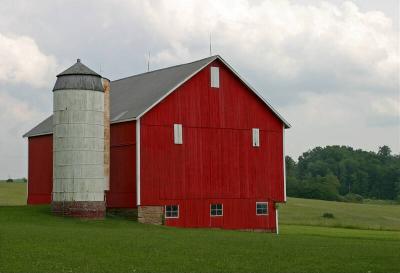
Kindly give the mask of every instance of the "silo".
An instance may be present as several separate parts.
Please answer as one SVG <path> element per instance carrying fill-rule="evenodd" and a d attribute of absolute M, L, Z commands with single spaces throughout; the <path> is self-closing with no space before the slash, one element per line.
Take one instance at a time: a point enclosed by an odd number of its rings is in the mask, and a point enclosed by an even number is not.
<path fill-rule="evenodd" d="M 103 218 L 105 214 L 105 186 L 106 188 L 104 157 L 105 143 L 104 138 L 105 134 L 104 127 L 104 90 L 102 77 L 98 74 L 83 64 L 78 60 L 74 65 L 58 75 L 53 91 L 53 180 L 52 209 L 55 214 L 86 218 Z"/>

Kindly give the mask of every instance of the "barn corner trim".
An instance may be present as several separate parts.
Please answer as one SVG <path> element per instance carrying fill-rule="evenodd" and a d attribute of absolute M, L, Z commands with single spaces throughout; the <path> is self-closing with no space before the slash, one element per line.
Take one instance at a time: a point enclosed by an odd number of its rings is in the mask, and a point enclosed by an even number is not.
<path fill-rule="evenodd" d="M 140 120 L 138 117 L 136 120 L 136 205 L 139 207 L 141 204 L 140 186 L 141 184 L 140 177 L 141 177 L 140 173 L 141 169 L 141 164 L 140 160 L 141 156 L 140 149 L 141 144 L 140 137 L 141 133 L 140 128 Z"/>

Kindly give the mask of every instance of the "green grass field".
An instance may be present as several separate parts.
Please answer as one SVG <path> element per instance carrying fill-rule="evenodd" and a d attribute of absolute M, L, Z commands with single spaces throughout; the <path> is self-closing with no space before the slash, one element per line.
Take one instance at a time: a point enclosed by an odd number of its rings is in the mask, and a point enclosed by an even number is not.
<path fill-rule="evenodd" d="M 340 227 L 360 229 L 393 230 L 400 230 L 400 205 L 388 204 L 389 203 L 377 204 L 364 204 L 326 201 L 318 200 L 294 198 L 288 198 L 288 203 L 280 205 L 279 209 L 280 217 L 280 223 L 285 224 L 320 226 Z M 335 219 L 329 219 L 321 217 L 325 213 L 333 213 Z"/>
<path fill-rule="evenodd" d="M 25 183 L 7 183 L 3 181 L 0 181 L 0 206 L 21 205 L 26 205 L 26 188 L 27 184 Z"/>
<path fill-rule="evenodd" d="M 0 206 L 0 272 L 400 272 L 400 231 L 395 231 L 400 205 L 381 205 L 382 215 L 391 215 L 395 220 L 387 222 L 379 220 L 379 228 L 394 231 L 355 229 L 356 225 L 362 228 L 374 227 L 369 224 L 379 213 L 370 214 L 369 220 L 357 218 L 349 225 L 350 218 L 347 213 L 353 212 L 366 214 L 380 208 L 366 205 L 364 210 L 356 204 L 340 203 L 290 198 L 287 204 L 280 207 L 280 234 L 201 229 L 180 229 L 161 226 L 145 225 L 119 217 L 109 218 L 103 221 L 87 221 L 76 219 L 56 217 L 51 215 L 49 206 Z M 334 213 L 336 223 L 317 222 L 324 211 Z M 341 225 L 341 220 L 352 229 L 309 225 Z M 2 196 L 16 196 L 5 193 L 6 188 L 0 186 L 0 201 Z"/>

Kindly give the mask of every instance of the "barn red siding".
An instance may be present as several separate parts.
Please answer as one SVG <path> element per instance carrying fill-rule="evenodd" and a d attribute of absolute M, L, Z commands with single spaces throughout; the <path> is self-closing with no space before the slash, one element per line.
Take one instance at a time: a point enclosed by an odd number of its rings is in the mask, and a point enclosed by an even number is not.
<path fill-rule="evenodd" d="M 114 208 L 131 208 L 136 207 L 136 128 L 136 124 L 135 121 L 111 124 L 110 149 L 110 189 L 107 193 L 106 198 L 107 207 Z"/>
<path fill-rule="evenodd" d="M 118 208 L 129 208 L 136 207 L 136 164 L 135 121 L 130 122 L 111 124 L 110 153 L 110 191 L 107 192 L 107 207 Z M 30 137 L 28 141 L 29 156 L 28 163 L 28 204 L 48 204 L 51 202 L 52 182 L 52 171 L 53 165 L 52 158 L 53 154 L 52 147 L 53 140 L 52 135 L 46 135 L 44 136 Z"/>
<path fill-rule="evenodd" d="M 217 61 L 211 65 L 220 67 L 220 88 L 210 88 L 210 65 L 204 69 L 166 98 L 141 118 L 141 205 L 152 205 L 179 204 L 181 208 L 181 218 L 173 220 L 168 220 L 166 224 L 184 226 L 208 226 L 210 219 L 208 206 L 211 200 L 216 198 L 224 204 L 224 215 L 221 220 L 211 219 L 225 228 L 270 228 L 275 226 L 275 211 L 271 209 L 269 216 L 255 216 L 255 200 L 261 199 L 272 203 L 283 201 L 283 157 L 282 140 L 283 124 L 265 105 L 259 98 L 255 95 L 221 63 Z M 183 145 L 175 145 L 173 141 L 173 123 L 183 123 Z M 252 147 L 252 128 L 260 128 L 260 148 Z"/>
<path fill-rule="evenodd" d="M 28 140 L 28 193 L 27 204 L 47 204 L 51 202 L 53 171 L 53 142 L 52 135 L 43 135 L 45 136 L 30 137 Z"/>

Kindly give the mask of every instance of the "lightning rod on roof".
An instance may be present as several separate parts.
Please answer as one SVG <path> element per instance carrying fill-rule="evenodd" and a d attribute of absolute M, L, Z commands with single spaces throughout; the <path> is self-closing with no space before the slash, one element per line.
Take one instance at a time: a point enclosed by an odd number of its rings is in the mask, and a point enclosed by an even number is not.
<path fill-rule="evenodd" d="M 212 42 L 211 37 L 211 33 L 210 31 L 209 38 L 209 53 L 211 57 L 212 55 Z"/>
<path fill-rule="evenodd" d="M 150 68 L 150 50 L 148 53 L 147 68 L 147 72 L 149 72 Z"/>

